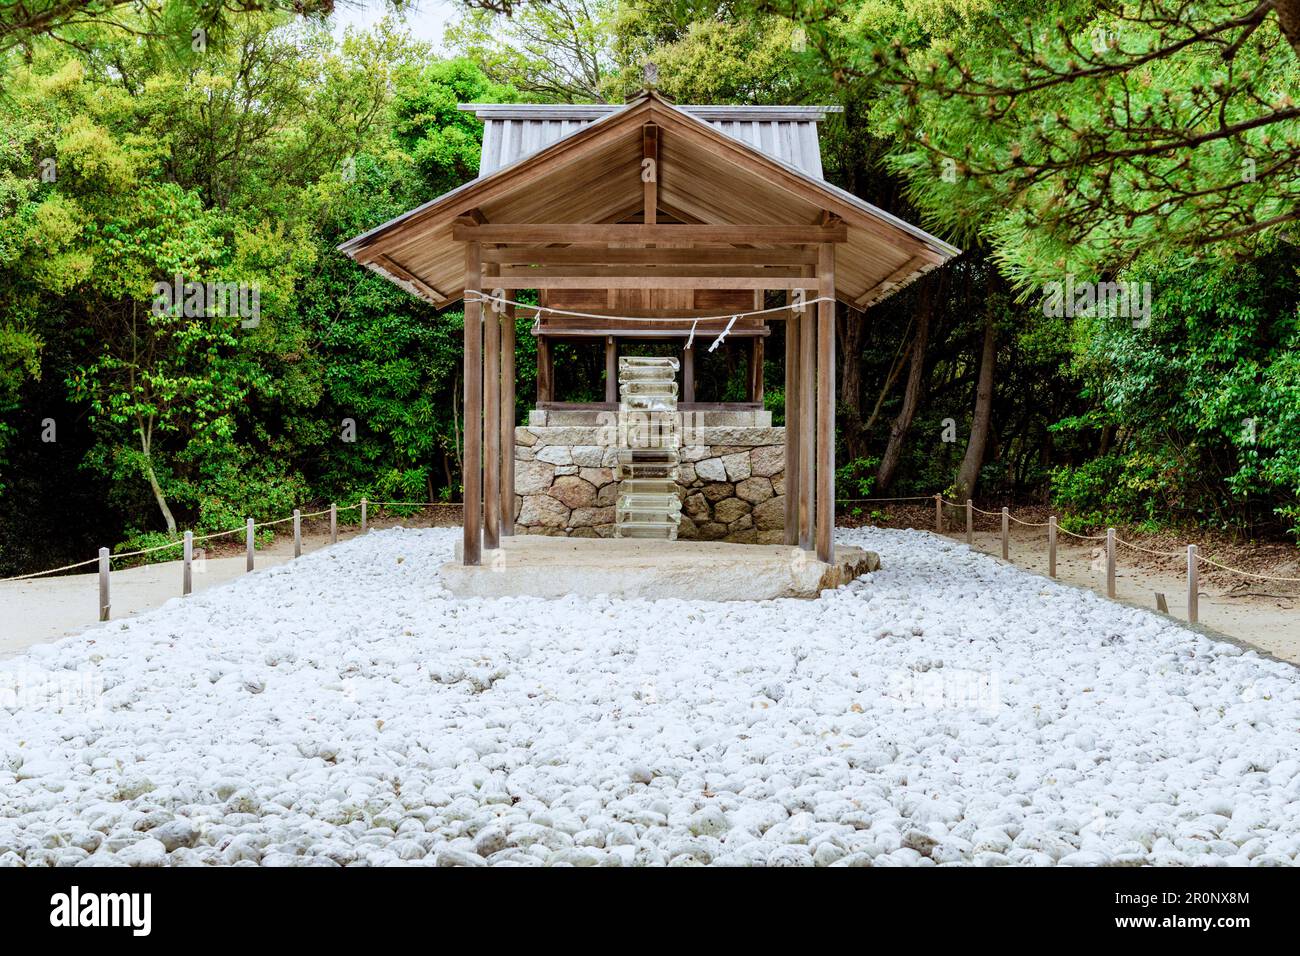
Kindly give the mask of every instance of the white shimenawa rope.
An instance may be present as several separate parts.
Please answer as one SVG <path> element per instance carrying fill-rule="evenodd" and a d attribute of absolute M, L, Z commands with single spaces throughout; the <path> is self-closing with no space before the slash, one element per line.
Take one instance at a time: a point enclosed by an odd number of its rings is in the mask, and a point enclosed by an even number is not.
<path fill-rule="evenodd" d="M 464 295 L 468 299 L 490 304 L 497 303 L 537 310 L 538 316 L 543 312 L 556 315 L 607 321 L 646 322 L 682 322 L 691 319 L 696 323 L 729 319 L 733 322 L 738 318 L 757 316 L 790 311 L 797 308 L 797 303 L 770 308 L 734 313 L 692 317 L 682 317 L 628 316 L 588 313 L 533 304 L 487 295 L 478 290 L 466 289 Z M 805 300 L 803 306 L 812 305 L 823 301 L 834 302 L 834 296 L 820 296 L 816 298 Z"/>
<path fill-rule="evenodd" d="M 733 315 L 726 326 L 709 347 L 708 352 L 712 353 L 723 341 L 731 330 L 737 320 L 741 316 L 737 315 Z"/>

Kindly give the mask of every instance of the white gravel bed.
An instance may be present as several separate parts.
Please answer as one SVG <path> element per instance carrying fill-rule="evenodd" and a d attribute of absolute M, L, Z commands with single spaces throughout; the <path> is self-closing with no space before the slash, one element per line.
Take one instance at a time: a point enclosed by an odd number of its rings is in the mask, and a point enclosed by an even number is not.
<path fill-rule="evenodd" d="M 541 865 L 1294 864 L 1300 842 L 1300 679 L 1296 668 L 1202 637 L 1163 618 L 1028 574 L 926 533 L 841 529 L 838 540 L 878 550 L 885 569 L 815 600 L 744 603 L 450 598 L 436 578 L 459 530 L 394 530 L 370 535 L 0 663 L 0 865 Z"/>

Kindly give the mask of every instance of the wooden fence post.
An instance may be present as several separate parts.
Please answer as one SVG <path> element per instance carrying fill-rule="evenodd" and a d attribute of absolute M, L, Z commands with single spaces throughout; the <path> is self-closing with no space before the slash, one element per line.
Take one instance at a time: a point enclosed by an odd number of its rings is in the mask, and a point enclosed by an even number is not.
<path fill-rule="evenodd" d="M 330 540 L 331 544 L 337 544 L 337 505 L 333 501 L 330 506 L 329 517 L 330 515 Z"/>
<path fill-rule="evenodd" d="M 943 522 L 942 499 L 941 494 L 935 494 L 935 508 L 936 530 L 936 534 L 943 534 L 944 529 Z"/>
<path fill-rule="evenodd" d="M 192 593 L 192 569 L 193 547 L 193 532 L 188 530 L 184 532 L 183 557 L 183 570 L 182 593 L 184 597 Z"/>
<path fill-rule="evenodd" d="M 108 621 L 110 617 L 110 592 L 109 588 L 110 556 L 109 548 L 100 548 L 98 569 L 99 573 L 99 621 Z"/>
<path fill-rule="evenodd" d="M 1188 622 L 1197 624 L 1199 616 L 1199 583 L 1197 549 L 1197 545 L 1189 545 L 1187 551 L 1187 588 Z"/>
<path fill-rule="evenodd" d="M 301 556 L 301 513 L 300 509 L 294 509 L 293 514 L 294 552 L 294 557 L 297 558 Z"/>
<path fill-rule="evenodd" d="M 973 502 L 969 497 L 966 501 L 966 541 L 969 546 L 973 546 Z"/>
<path fill-rule="evenodd" d="M 1009 507 L 1003 506 L 1001 513 L 1001 534 L 1002 560 L 1009 560 Z"/>
<path fill-rule="evenodd" d="M 246 520 L 246 571 L 250 572 L 254 570 L 254 547 L 255 535 L 254 522 L 251 517 Z"/>
<path fill-rule="evenodd" d="M 1116 547 L 1115 540 L 1116 532 L 1114 528 L 1108 528 L 1106 538 L 1106 582 L 1107 596 L 1113 599 L 1116 595 Z"/>
<path fill-rule="evenodd" d="M 1057 517 L 1053 515 L 1049 517 L 1048 539 L 1049 543 L 1049 577 L 1055 578 L 1057 570 Z"/>
<path fill-rule="evenodd" d="M 367 500 L 364 496 L 360 501 L 360 517 L 361 533 L 365 534 L 367 530 Z"/>

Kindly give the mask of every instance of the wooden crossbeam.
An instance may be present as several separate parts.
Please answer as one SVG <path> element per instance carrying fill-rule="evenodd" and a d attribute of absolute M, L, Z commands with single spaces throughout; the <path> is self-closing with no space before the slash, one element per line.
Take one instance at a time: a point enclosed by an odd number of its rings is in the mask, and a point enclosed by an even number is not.
<path fill-rule="evenodd" d="M 763 275 L 759 277 L 749 276 L 669 276 L 652 274 L 631 276 L 550 276 L 531 274 L 504 276 L 495 281 L 497 287 L 507 290 L 534 289 L 660 289 L 784 290 L 803 287 L 808 281 L 800 276 Z"/>
<path fill-rule="evenodd" d="M 643 278 L 684 277 L 700 276 L 722 278 L 769 278 L 777 280 L 801 278 L 798 267 L 784 266 L 763 266 L 736 264 L 715 264 L 654 265 L 622 264 L 607 265 L 584 263 L 571 265 L 520 266 L 514 265 L 500 267 L 500 275 L 510 277 L 555 277 L 574 276 Z"/>
<path fill-rule="evenodd" d="M 571 265 L 588 264 L 686 265 L 695 264 L 772 266 L 816 264 L 817 250 L 801 246 L 775 247 L 763 249 L 741 249 L 718 246 L 691 248 L 662 247 L 650 248 L 598 248 L 590 246 L 565 247 L 545 246 L 506 246 L 483 249 L 483 262 L 507 265 Z"/>
<path fill-rule="evenodd" d="M 634 224 L 527 224 L 492 223 L 476 224 L 461 216 L 452 227 L 452 240 L 491 243 L 596 243 L 619 242 L 671 243 L 676 242 L 757 244 L 819 244 L 825 242 L 847 242 L 847 226 L 842 223 L 800 226 L 796 225 Z"/>

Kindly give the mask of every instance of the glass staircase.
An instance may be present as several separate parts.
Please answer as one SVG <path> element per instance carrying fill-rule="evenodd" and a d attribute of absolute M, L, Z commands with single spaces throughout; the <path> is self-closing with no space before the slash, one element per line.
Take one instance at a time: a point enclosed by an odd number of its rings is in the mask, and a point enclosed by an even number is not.
<path fill-rule="evenodd" d="M 680 459 L 680 440 L 677 430 L 677 359 L 668 357 L 624 357 L 619 359 L 620 420 L 623 426 L 619 429 L 621 445 L 615 460 L 615 476 L 620 482 L 616 506 L 615 537 L 676 540 L 681 514 L 681 502 L 677 493 Z M 645 429 L 626 427 L 629 416 L 651 416 L 653 427 Z"/>

